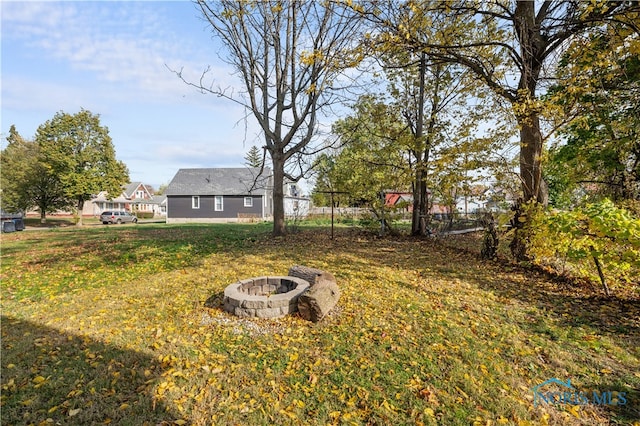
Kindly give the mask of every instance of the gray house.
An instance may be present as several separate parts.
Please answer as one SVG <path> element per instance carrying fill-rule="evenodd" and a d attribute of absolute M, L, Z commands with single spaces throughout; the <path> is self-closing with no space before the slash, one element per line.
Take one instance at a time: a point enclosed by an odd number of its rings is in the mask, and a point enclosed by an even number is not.
<path fill-rule="evenodd" d="M 271 176 L 271 171 L 265 168 L 260 176 L 260 168 L 202 168 L 198 169 L 180 169 L 169 184 L 166 190 L 166 223 L 205 222 L 223 222 L 253 220 L 264 220 L 272 217 Z"/>

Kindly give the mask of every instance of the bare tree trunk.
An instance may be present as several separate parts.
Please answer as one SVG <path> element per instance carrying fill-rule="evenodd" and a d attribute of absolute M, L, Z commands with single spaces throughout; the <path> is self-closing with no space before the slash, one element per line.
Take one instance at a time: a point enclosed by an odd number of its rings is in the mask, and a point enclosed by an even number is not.
<path fill-rule="evenodd" d="M 526 218 L 523 211 L 523 199 L 519 198 L 511 208 L 514 212 L 514 216 L 511 220 L 511 225 L 514 232 L 513 238 L 509 245 L 512 256 L 519 261 L 523 261 L 527 259 L 528 235 L 525 229 L 525 222 Z"/>
<path fill-rule="evenodd" d="M 597 256 L 593 255 L 593 259 L 595 263 L 599 277 L 605 293 L 607 297 L 611 297 L 611 293 L 606 281 L 604 274 L 602 270 L 601 264 Z"/>
<path fill-rule="evenodd" d="M 428 187 L 427 189 L 427 171 L 425 170 L 422 175 L 422 182 L 420 190 L 420 222 L 418 231 L 420 236 L 424 236 L 428 235 L 428 225 L 430 221 L 429 212 Z M 428 163 L 428 158 L 425 162 L 425 164 Z"/>
<path fill-rule="evenodd" d="M 417 105 L 418 109 L 414 138 L 417 145 L 415 151 L 416 159 L 415 168 L 416 166 L 413 196 L 412 235 L 420 235 L 422 217 L 422 189 L 425 184 L 424 173 L 424 169 L 425 163 L 423 157 L 422 143 L 424 116 L 424 98 L 425 60 L 425 56 L 423 52 L 420 60 L 419 79 L 419 97 Z"/>
<path fill-rule="evenodd" d="M 273 236 L 281 236 L 286 234 L 284 203 L 284 162 L 285 164 L 284 157 L 278 153 L 272 153 L 273 177 L 273 218 L 274 222 L 273 231 Z"/>
<path fill-rule="evenodd" d="M 514 27 L 519 40 L 520 48 L 520 53 L 522 57 L 521 74 L 518 87 L 519 91 L 514 103 L 525 105 L 525 112 L 516 116 L 520 127 L 520 173 L 523 195 L 512 208 L 514 212 L 512 223 L 515 231 L 514 238 L 510 244 L 510 248 L 514 258 L 520 261 L 528 259 L 528 243 L 530 230 L 524 226 L 528 219 L 524 213 L 525 206 L 530 202 L 547 202 L 540 197 L 542 177 L 541 165 L 543 142 L 540 127 L 540 114 L 534 105 L 529 105 L 536 96 L 536 89 L 541 69 L 541 61 L 537 54 L 543 48 L 544 42 L 535 26 L 536 22 L 535 6 L 533 2 L 523 1 L 517 1 L 514 16 Z"/>
<path fill-rule="evenodd" d="M 413 186 L 413 201 L 412 224 L 412 235 L 422 235 L 421 230 L 422 226 L 421 223 L 423 219 L 423 209 L 424 203 L 423 196 L 426 192 L 425 185 L 426 187 L 423 170 L 423 162 L 420 158 L 416 164 L 416 168 Z"/>
<path fill-rule="evenodd" d="M 520 141 L 521 145 L 520 154 L 520 174 L 522 181 L 524 202 L 535 200 L 542 204 L 546 204 L 545 194 L 543 194 L 542 175 L 541 160 L 543 143 L 540 128 L 539 114 L 535 113 L 524 119 L 520 120 Z"/>
<path fill-rule="evenodd" d="M 77 205 L 78 219 L 77 226 L 83 226 L 83 215 L 82 215 L 84 203 L 85 202 L 83 199 L 79 199 Z"/>
<path fill-rule="evenodd" d="M 419 182 L 421 178 L 421 173 L 416 169 L 414 180 L 412 184 L 412 193 L 413 197 L 412 208 L 412 226 L 411 231 L 412 235 L 416 235 L 417 231 L 419 228 L 420 212 L 419 205 Z"/>
<path fill-rule="evenodd" d="M 412 221 L 412 234 L 423 236 L 427 235 L 427 219 L 428 211 L 427 188 L 427 167 L 429 159 L 430 140 L 425 148 L 423 139 L 425 90 L 426 55 L 422 52 L 420 63 L 419 91 L 418 110 L 415 133 L 415 138 L 418 143 L 416 167 L 414 190 L 414 199 Z M 429 140 L 431 137 L 431 131 L 434 125 L 433 106 L 429 125 L 430 129 L 429 134 Z"/>
<path fill-rule="evenodd" d="M 499 242 L 495 219 L 492 213 L 489 213 L 482 218 L 482 222 L 485 227 L 485 233 L 482 246 L 481 253 L 481 257 L 488 260 L 497 258 Z"/>
<path fill-rule="evenodd" d="M 524 212 L 525 205 L 532 201 L 546 206 L 548 202 L 548 192 L 546 184 L 543 180 L 541 163 L 543 143 L 540 127 L 540 121 L 538 112 L 533 112 L 528 116 L 520 119 L 520 173 L 523 195 L 513 207 L 514 215 L 512 223 L 514 230 L 514 238 L 510 244 L 512 256 L 519 261 L 528 260 L 528 243 L 530 230 L 524 227 L 528 220 Z"/>

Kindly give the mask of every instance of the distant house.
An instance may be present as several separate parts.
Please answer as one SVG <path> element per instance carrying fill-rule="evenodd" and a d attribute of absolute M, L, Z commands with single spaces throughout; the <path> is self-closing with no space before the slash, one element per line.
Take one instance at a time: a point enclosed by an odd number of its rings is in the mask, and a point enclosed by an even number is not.
<path fill-rule="evenodd" d="M 389 208 L 399 208 L 410 213 L 413 209 L 413 194 L 406 192 L 398 192 L 387 191 L 385 194 L 385 206 Z"/>
<path fill-rule="evenodd" d="M 413 212 L 413 194 L 409 192 L 405 192 L 385 191 L 385 207 L 395 209 L 410 213 Z M 445 214 L 448 214 L 450 209 L 447 207 L 431 200 L 431 205 L 429 213 L 438 217 Z M 427 196 L 431 197 L 432 193 L 428 190 Z"/>
<path fill-rule="evenodd" d="M 265 168 L 260 175 L 260 168 L 198 168 L 196 169 L 180 169 L 169 184 L 165 192 L 166 198 L 166 223 L 204 222 L 223 222 L 259 219 L 266 219 L 272 217 L 272 196 L 271 192 L 272 184 L 271 171 Z"/>
<path fill-rule="evenodd" d="M 154 195 L 153 200 L 156 206 L 156 215 L 163 217 L 166 217 L 167 206 L 166 199 L 167 201 L 166 195 L 162 194 L 163 195 Z"/>
<path fill-rule="evenodd" d="M 486 208 L 486 193 L 488 192 L 488 188 L 482 185 L 473 185 L 463 192 L 463 195 L 458 195 L 455 206 L 458 213 L 461 213 L 466 215 L 473 214 L 484 211 Z"/>
<path fill-rule="evenodd" d="M 485 206 L 487 210 L 494 211 L 508 211 L 511 205 L 513 205 L 519 196 L 518 193 L 507 188 L 500 187 L 496 187 L 488 190 L 486 196 L 487 201 Z"/>
<path fill-rule="evenodd" d="M 301 190 L 295 182 L 286 182 L 284 186 L 284 207 L 285 217 L 290 218 L 305 218 L 309 213 L 311 201 L 309 197 L 303 196 Z"/>
<path fill-rule="evenodd" d="M 162 212 L 161 205 L 162 197 L 159 199 L 155 197 L 149 187 L 141 182 L 132 182 L 123 187 L 122 193 L 115 197 L 109 199 L 109 195 L 105 191 L 101 192 L 89 203 L 85 203 L 91 210 L 91 212 L 83 211 L 83 214 L 87 214 L 95 216 L 99 215 L 104 211 L 112 210 L 123 211 L 128 211 L 132 213 L 140 212 L 145 213 L 151 213 L 155 216 L 162 216 Z"/>

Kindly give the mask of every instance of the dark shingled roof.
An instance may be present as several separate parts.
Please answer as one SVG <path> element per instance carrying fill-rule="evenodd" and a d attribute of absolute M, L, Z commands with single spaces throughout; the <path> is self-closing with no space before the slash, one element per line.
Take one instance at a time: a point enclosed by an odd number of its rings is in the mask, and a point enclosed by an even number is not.
<path fill-rule="evenodd" d="M 123 191 L 126 197 L 131 197 L 135 191 L 141 183 L 142 182 L 132 182 L 123 187 Z"/>
<path fill-rule="evenodd" d="M 187 169 L 179 169 L 167 188 L 165 194 L 168 196 L 187 195 L 185 196 L 197 195 L 201 196 L 210 195 L 265 195 L 271 175 L 271 170 L 266 168 L 258 178 L 260 168 L 245 168 L 209 168 Z"/>

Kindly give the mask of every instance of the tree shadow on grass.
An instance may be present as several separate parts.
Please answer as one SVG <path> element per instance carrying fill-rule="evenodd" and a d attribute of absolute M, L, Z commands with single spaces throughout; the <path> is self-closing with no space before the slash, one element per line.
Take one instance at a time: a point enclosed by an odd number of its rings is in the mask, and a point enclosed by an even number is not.
<path fill-rule="evenodd" d="M 1 379 L 2 388 L 1 417 L 2 424 L 39 424 L 43 422 L 70 425 L 105 424 L 132 425 L 155 425 L 170 424 L 181 417 L 164 406 L 153 402 L 153 386 L 163 370 L 157 361 L 145 354 L 130 350 L 124 350 L 84 336 L 74 335 L 27 321 L 2 315 L 1 320 L 2 340 Z"/>
<path fill-rule="evenodd" d="M 286 237 L 294 243 L 289 246 L 294 247 L 298 244 L 309 245 L 312 238 L 317 251 L 323 253 L 321 257 L 325 259 L 331 258 L 332 265 L 327 268 L 329 272 L 342 275 L 337 278 L 348 278 L 344 271 L 349 271 L 359 278 L 376 280 L 375 271 L 371 271 L 371 264 L 393 268 L 404 268 L 408 261 L 414 264 L 417 272 L 428 270 L 428 275 L 437 275 L 439 279 L 465 280 L 483 290 L 490 291 L 503 298 L 517 300 L 554 314 L 560 324 L 567 327 L 584 327 L 625 341 L 625 346 L 632 342 L 640 346 L 640 300 L 615 297 L 603 297 L 593 288 L 580 288 L 576 284 L 551 277 L 534 269 L 528 269 L 512 264 L 479 260 L 475 254 L 450 247 L 437 240 L 419 240 L 411 238 L 377 238 L 369 234 L 352 235 L 348 233 L 339 234 L 332 242 L 324 235 L 300 234 Z M 264 245 L 272 249 L 259 252 L 264 259 L 269 256 L 278 259 L 291 254 L 282 250 L 282 242 L 270 241 Z M 293 249 L 292 262 L 311 263 L 308 258 Z M 415 285 L 399 281 L 395 284 L 418 291 L 422 290 Z M 436 251 L 441 255 L 432 256 Z"/>
<path fill-rule="evenodd" d="M 526 269 L 515 266 L 508 266 L 488 263 L 487 267 L 495 270 L 495 280 L 474 279 L 481 288 L 490 290 L 497 294 L 534 305 L 541 310 L 554 313 L 560 326 L 567 327 L 582 327 L 589 328 L 599 333 L 628 341 L 627 345 L 635 343 L 636 347 L 640 347 L 640 300 L 620 298 L 615 296 L 607 297 L 593 293 L 590 289 L 586 290 L 573 283 L 550 277 L 533 269 Z M 527 278 L 525 283 L 511 278 L 510 274 L 523 276 Z"/>
<path fill-rule="evenodd" d="M 391 240 L 385 247 L 384 242 L 376 245 L 377 251 L 366 245 L 355 251 L 351 248 L 342 253 L 339 247 L 335 253 L 339 256 L 352 255 L 348 262 L 357 263 L 359 258 L 363 259 L 361 270 L 366 271 L 365 264 L 373 258 L 377 264 L 402 268 L 404 251 L 413 244 L 418 244 L 421 249 L 414 255 L 442 279 L 463 280 L 476 286 L 480 289 L 491 292 L 503 300 L 516 300 L 537 309 L 538 313 L 532 313 L 531 320 L 518 324 L 525 332 L 542 335 L 551 341 L 559 339 L 558 329 L 577 330 L 575 334 L 570 330 L 566 334 L 570 336 L 575 335 L 575 339 L 593 338 L 595 346 L 600 339 L 597 335 L 606 336 L 614 341 L 636 360 L 640 354 L 640 300 L 614 296 L 606 297 L 597 293 L 597 289 L 579 287 L 576 283 L 564 281 L 536 270 L 498 262 L 483 262 L 471 254 L 443 246 L 431 241 L 407 242 L 408 246 Z M 582 377 L 581 389 L 591 395 L 594 391 L 601 395 L 625 395 L 626 401 L 620 399 L 603 403 L 603 408 L 624 424 L 640 419 L 640 390 L 637 379 L 633 378 L 633 362 L 626 361 L 620 371 L 616 371 L 593 378 Z M 400 281 L 396 284 L 420 291 L 418 287 Z M 433 257 L 428 254 L 438 250 L 444 251 L 445 256 Z M 615 360 L 611 365 L 603 366 L 615 370 Z M 393 244 L 398 244 L 396 252 Z M 550 326 L 550 319 L 554 325 Z"/>
<path fill-rule="evenodd" d="M 630 357 L 637 359 L 640 353 L 640 300 L 594 295 L 592 290 L 578 287 L 576 283 L 563 281 L 533 269 L 493 262 L 480 262 L 485 271 L 481 276 L 475 276 L 472 268 L 463 273 L 464 278 L 475 283 L 479 288 L 490 291 L 502 298 L 516 300 L 536 308 L 538 313 L 533 312 L 528 321 L 518 324 L 525 332 L 541 335 L 551 341 L 568 338 L 577 342 L 580 346 L 597 348 L 602 336 L 606 336 L 626 351 Z M 616 420 L 625 424 L 629 424 L 640 419 L 640 390 L 637 379 L 633 378 L 632 362 L 627 361 L 623 365 L 612 359 L 610 364 L 601 366 L 605 370 L 610 367 L 610 374 L 599 374 L 595 380 L 591 377 L 581 377 L 580 390 L 591 397 L 595 391 L 604 402 L 598 403 L 598 399 L 592 398 L 590 403 L 599 405 L 614 416 Z M 623 394 L 625 398 L 607 402 L 607 395 Z M 486 279 L 488 275 L 493 279 Z M 619 372 L 615 365 L 619 365 Z"/>

